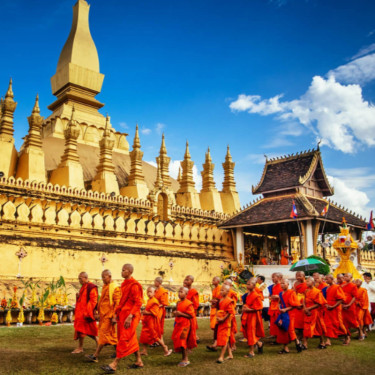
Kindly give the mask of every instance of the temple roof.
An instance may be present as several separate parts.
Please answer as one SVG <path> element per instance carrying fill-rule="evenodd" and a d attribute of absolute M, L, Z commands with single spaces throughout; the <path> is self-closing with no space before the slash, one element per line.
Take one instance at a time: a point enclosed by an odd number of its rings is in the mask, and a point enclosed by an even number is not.
<path fill-rule="evenodd" d="M 266 193 L 277 191 L 287 190 L 293 188 L 304 185 L 314 174 L 321 190 L 324 196 L 329 196 L 333 194 L 333 189 L 330 185 L 326 176 L 325 173 L 319 149 L 316 149 L 286 156 L 280 158 L 266 159 L 266 162 L 261 179 L 257 186 L 253 186 L 252 189 L 253 194 Z"/>
<path fill-rule="evenodd" d="M 289 216 L 290 215 L 294 199 L 298 215 L 298 219 L 308 219 L 315 218 L 319 220 L 325 220 L 340 225 L 344 216 L 349 225 L 355 227 L 362 229 L 366 229 L 366 222 L 360 217 L 336 204 L 326 200 L 307 196 L 300 194 L 292 194 L 288 195 L 267 198 L 263 198 L 257 201 L 247 208 L 220 225 L 221 228 L 245 227 L 259 225 L 290 222 L 297 221 Z M 329 203 L 328 213 L 325 217 L 321 216 L 321 211 Z"/>
<path fill-rule="evenodd" d="M 93 180 L 97 172 L 96 169 L 99 163 L 100 148 L 98 147 L 82 144 L 78 144 L 77 149 L 81 166 L 82 164 L 85 184 L 88 182 Z M 49 137 L 44 139 L 43 140 L 43 150 L 45 154 L 45 163 L 47 171 L 51 171 L 57 168 L 61 160 L 61 156 L 64 154 L 65 141 L 64 139 Z M 115 168 L 115 172 L 120 188 L 127 185 L 128 176 L 130 172 L 131 163 L 130 156 L 125 154 L 116 152 L 114 150 L 112 157 Z M 142 166 L 146 184 L 150 190 L 153 189 L 156 178 L 156 167 L 144 161 L 143 160 Z M 171 189 L 175 192 L 179 189 L 179 183 L 170 177 L 171 185 L 172 183 Z"/>

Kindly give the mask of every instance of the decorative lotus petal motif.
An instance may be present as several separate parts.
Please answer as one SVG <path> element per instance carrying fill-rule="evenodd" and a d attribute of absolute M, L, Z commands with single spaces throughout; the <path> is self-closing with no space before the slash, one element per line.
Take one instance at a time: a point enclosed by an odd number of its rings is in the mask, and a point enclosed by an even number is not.
<path fill-rule="evenodd" d="M 26 250 L 22 247 L 21 247 L 19 251 L 15 253 L 16 256 L 20 259 L 21 259 L 25 258 L 28 254 Z"/>

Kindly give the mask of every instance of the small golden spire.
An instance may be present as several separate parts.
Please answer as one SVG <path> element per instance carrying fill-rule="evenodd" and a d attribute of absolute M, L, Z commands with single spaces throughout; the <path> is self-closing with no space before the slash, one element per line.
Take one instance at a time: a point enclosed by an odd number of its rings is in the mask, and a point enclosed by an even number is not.
<path fill-rule="evenodd" d="M 165 187 L 170 187 L 171 183 L 169 177 L 169 171 L 170 157 L 167 156 L 167 150 L 165 144 L 165 137 L 163 132 L 162 137 L 162 141 L 160 150 L 159 155 L 156 159 L 158 167 L 158 169 L 160 172 L 160 176 L 162 183 Z M 159 177 L 157 175 L 157 182 Z"/>
<path fill-rule="evenodd" d="M 167 153 L 167 151 L 165 143 L 165 137 L 163 132 L 162 137 L 162 141 L 160 151 L 160 155 L 166 155 Z"/>
<path fill-rule="evenodd" d="M 7 92 L 5 96 L 5 98 L 14 98 L 14 94 L 12 90 L 12 78 L 10 78 L 9 84 Z"/>
<path fill-rule="evenodd" d="M 136 128 L 133 144 L 133 149 L 140 149 L 141 147 L 139 135 L 139 131 L 138 124 L 136 124 Z"/>
<path fill-rule="evenodd" d="M 210 153 L 210 148 L 208 147 L 205 157 L 206 156 L 205 160 L 207 164 L 207 162 L 212 162 L 212 159 Z"/>
<path fill-rule="evenodd" d="M 40 114 L 39 99 L 39 93 L 38 95 L 37 93 L 35 102 L 32 112 L 32 114 Z"/>
<path fill-rule="evenodd" d="M 216 188 L 213 173 L 215 165 L 212 161 L 210 153 L 210 149 L 208 146 L 208 149 L 205 155 L 205 162 L 203 165 L 203 171 L 201 172 L 202 180 L 202 191 L 207 192 L 216 190 Z"/>
<path fill-rule="evenodd" d="M 222 164 L 224 171 L 223 192 L 231 192 L 231 191 L 235 192 L 236 190 L 236 185 L 234 177 L 234 170 L 235 164 L 232 160 L 232 157 L 230 151 L 229 144 L 227 147 L 227 151 L 225 159 L 225 162 Z"/>
<path fill-rule="evenodd" d="M 179 181 L 180 183 L 182 176 L 182 170 L 180 165 L 177 178 L 178 183 Z"/>
<path fill-rule="evenodd" d="M 190 159 L 191 157 L 189 149 L 189 145 L 188 141 L 186 141 L 186 145 L 185 156 L 184 154 L 185 159 Z"/>
<path fill-rule="evenodd" d="M 182 170 L 182 174 L 180 182 L 180 188 L 177 193 L 194 192 L 195 192 L 195 183 L 193 177 L 193 169 L 194 163 L 191 159 L 191 156 L 189 150 L 189 145 L 187 140 L 186 144 L 186 148 L 185 152 L 184 159 L 181 163 Z"/>
<path fill-rule="evenodd" d="M 130 153 L 131 165 L 130 173 L 128 179 L 128 186 L 134 186 L 138 184 L 142 184 L 145 185 L 142 163 L 143 153 L 141 150 L 141 146 L 140 141 L 138 124 L 136 124 L 136 129 L 133 144 L 133 149 Z"/>

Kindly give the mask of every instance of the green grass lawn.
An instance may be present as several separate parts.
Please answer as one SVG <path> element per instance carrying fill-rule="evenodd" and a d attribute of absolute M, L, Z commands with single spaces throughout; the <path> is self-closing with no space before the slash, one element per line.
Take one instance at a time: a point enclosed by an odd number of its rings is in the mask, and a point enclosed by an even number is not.
<path fill-rule="evenodd" d="M 318 342 L 317 338 L 309 341 L 309 350 L 297 355 L 294 345 L 291 346 L 291 354 L 285 355 L 277 354 L 281 347 L 265 344 L 264 355 L 258 355 L 251 360 L 243 357 L 247 352 L 247 344 L 238 342 L 234 361 L 228 361 L 220 365 L 215 363 L 217 353 L 206 352 L 205 346 L 211 343 L 212 334 L 209 328 L 209 319 L 199 319 L 199 332 L 201 342 L 190 356 L 191 365 L 186 368 L 176 368 L 177 364 L 180 360 L 180 354 L 174 354 L 167 358 L 163 358 L 161 348 L 149 349 L 149 356 L 144 359 L 145 368 L 141 370 L 130 370 L 126 368 L 134 361 L 134 356 L 122 361 L 119 366 L 117 374 L 138 373 L 146 375 L 191 374 L 217 375 L 266 374 L 277 375 L 291 373 L 320 375 L 325 374 L 370 374 L 375 372 L 375 331 L 363 342 L 354 339 L 349 347 L 343 347 L 338 340 L 334 340 L 333 346 L 325 350 L 316 349 Z M 104 348 L 98 364 L 87 363 L 83 355 L 70 355 L 76 344 L 73 340 L 73 326 L 62 326 L 42 327 L 36 326 L 19 328 L 0 328 L 0 375 L 27 375 L 31 374 L 46 375 L 71 375 L 101 374 L 100 366 L 109 363 L 111 354 L 115 351 L 110 347 Z M 166 323 L 166 339 L 168 345 L 172 344 L 170 339 L 173 326 L 173 321 L 169 319 Z M 94 342 L 86 338 L 85 347 L 85 354 L 91 354 L 94 349 Z"/>

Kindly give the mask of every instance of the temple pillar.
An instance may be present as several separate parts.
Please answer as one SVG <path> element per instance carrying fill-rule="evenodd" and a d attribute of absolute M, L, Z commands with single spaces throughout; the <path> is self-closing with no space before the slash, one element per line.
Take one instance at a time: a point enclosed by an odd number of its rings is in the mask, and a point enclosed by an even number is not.
<path fill-rule="evenodd" d="M 303 225 L 305 228 L 305 233 L 304 240 L 306 253 L 306 257 L 311 256 L 309 255 L 314 255 L 314 235 L 312 222 L 311 220 L 307 220 Z"/>
<path fill-rule="evenodd" d="M 244 263 L 244 239 L 243 228 L 239 228 L 239 227 L 235 229 L 235 260 L 241 263 Z"/>

